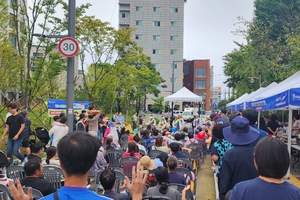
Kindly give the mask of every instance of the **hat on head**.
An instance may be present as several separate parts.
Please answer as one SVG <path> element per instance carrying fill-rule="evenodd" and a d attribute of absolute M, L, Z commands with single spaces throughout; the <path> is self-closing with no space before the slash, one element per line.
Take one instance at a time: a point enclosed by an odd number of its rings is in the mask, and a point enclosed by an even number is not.
<path fill-rule="evenodd" d="M 195 134 L 197 134 L 201 131 L 199 129 L 195 129 Z"/>
<path fill-rule="evenodd" d="M 225 124 L 225 122 L 223 118 L 219 118 L 216 120 L 216 124 Z"/>
<path fill-rule="evenodd" d="M 149 170 L 153 170 L 155 166 L 155 164 L 154 160 L 150 159 L 150 157 L 148 156 L 143 156 L 139 161 L 137 165 L 140 166 L 142 166 L 148 169 Z"/>
<path fill-rule="evenodd" d="M 249 121 L 247 118 L 243 117 L 237 117 L 233 119 L 231 123 L 231 126 L 224 128 L 223 131 L 224 138 L 230 142 L 230 143 L 238 145 L 245 145 L 249 144 L 253 142 L 258 138 L 260 133 L 259 132 L 258 130 L 254 128 L 249 125 Z"/>

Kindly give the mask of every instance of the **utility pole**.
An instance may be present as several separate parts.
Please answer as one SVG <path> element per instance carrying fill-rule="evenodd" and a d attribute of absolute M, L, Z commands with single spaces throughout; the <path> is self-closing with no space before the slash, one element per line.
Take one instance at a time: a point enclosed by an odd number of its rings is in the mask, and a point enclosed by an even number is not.
<path fill-rule="evenodd" d="M 66 104 L 67 108 L 66 114 L 68 119 L 67 124 L 68 127 L 70 132 L 73 131 L 73 119 L 74 99 L 74 78 L 75 58 L 74 56 L 72 57 L 68 57 L 67 60 L 67 106 Z M 74 0 L 69 0 L 68 5 L 69 5 L 68 10 L 68 36 L 74 38 L 75 38 L 75 30 L 76 10 L 76 1 Z"/>

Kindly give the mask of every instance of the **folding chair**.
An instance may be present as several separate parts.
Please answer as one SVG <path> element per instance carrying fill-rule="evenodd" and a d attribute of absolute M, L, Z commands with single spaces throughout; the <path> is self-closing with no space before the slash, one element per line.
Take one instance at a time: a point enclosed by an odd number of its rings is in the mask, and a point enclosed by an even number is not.
<path fill-rule="evenodd" d="M 123 154 L 123 151 L 122 150 L 114 149 L 110 149 L 106 151 L 106 156 L 108 157 L 109 163 L 109 167 L 112 168 L 119 168 L 120 166 L 120 160 Z"/>
<path fill-rule="evenodd" d="M 12 165 L 13 166 L 9 166 L 6 171 L 7 177 L 13 179 L 14 181 L 15 183 L 17 179 L 25 178 L 25 174 L 24 169 L 22 166 Z"/>
<path fill-rule="evenodd" d="M 33 198 L 38 199 L 40 199 L 44 197 L 43 195 L 39 190 L 32 188 L 32 194 Z M 27 194 L 28 194 L 28 188 L 23 188 L 24 193 Z"/>
<path fill-rule="evenodd" d="M 60 189 L 63 186 L 64 178 L 61 168 L 53 165 L 44 165 L 43 167 L 43 171 L 44 177 L 45 179 L 51 182 L 56 189 Z"/>
<path fill-rule="evenodd" d="M 4 185 L 0 184 L 0 199 L 3 200 L 14 200 L 14 199 L 9 189 Z"/>
<path fill-rule="evenodd" d="M 157 150 L 151 150 L 149 153 L 149 157 L 152 159 L 156 158 L 159 154 L 163 153 L 163 151 Z"/>
<path fill-rule="evenodd" d="M 124 176 L 127 176 L 131 181 L 132 175 L 132 170 L 133 166 L 137 166 L 137 164 L 139 160 L 137 158 L 129 157 L 127 158 L 122 158 L 120 162 L 120 166 L 123 168 L 123 172 Z"/>

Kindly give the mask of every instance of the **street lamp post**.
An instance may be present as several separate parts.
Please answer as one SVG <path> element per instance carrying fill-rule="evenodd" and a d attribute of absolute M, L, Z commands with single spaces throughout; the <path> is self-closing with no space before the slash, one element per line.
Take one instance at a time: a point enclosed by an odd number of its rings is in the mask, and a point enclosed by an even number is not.
<path fill-rule="evenodd" d="M 262 84 L 261 74 L 260 73 L 258 77 L 247 77 L 249 78 L 251 83 L 254 83 L 254 79 L 258 79 L 259 83 L 259 87 L 262 87 L 263 82 Z"/>
<path fill-rule="evenodd" d="M 67 88 L 66 86 L 67 92 L 67 103 L 66 108 L 67 124 L 69 131 L 73 131 L 73 118 L 74 98 L 74 82 L 75 82 L 74 78 L 75 70 L 74 71 L 75 65 L 75 60 L 74 56 L 72 57 L 68 57 L 67 62 Z M 40 34 L 34 33 L 33 36 L 47 38 L 63 38 L 68 37 L 75 38 L 75 30 L 76 10 L 76 1 L 74 0 L 69 0 L 68 3 L 68 35 L 50 35 Z"/>
<path fill-rule="evenodd" d="M 172 68 L 172 94 L 174 94 L 174 84 L 175 74 L 174 76 L 175 63 L 182 62 L 182 63 L 185 61 L 173 61 Z M 174 115 L 174 111 L 173 113 L 174 107 L 174 103 L 172 100 L 171 106 L 172 104 L 172 109 L 171 118 L 173 121 Z M 171 125 L 172 127 L 172 124 Z"/>

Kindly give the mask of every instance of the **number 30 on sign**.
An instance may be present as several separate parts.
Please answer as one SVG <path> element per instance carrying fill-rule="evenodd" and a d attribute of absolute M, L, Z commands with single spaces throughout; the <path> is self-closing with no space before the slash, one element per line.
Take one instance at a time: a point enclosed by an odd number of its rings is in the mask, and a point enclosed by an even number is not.
<path fill-rule="evenodd" d="M 66 57 L 71 57 L 75 56 L 78 52 L 79 51 L 79 47 L 78 43 L 75 39 L 70 37 L 66 37 L 66 38 L 61 39 L 58 45 L 58 49 L 61 54 Z"/>

